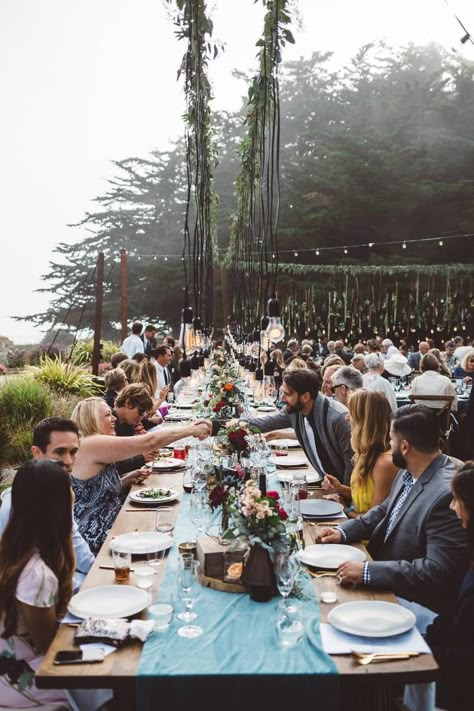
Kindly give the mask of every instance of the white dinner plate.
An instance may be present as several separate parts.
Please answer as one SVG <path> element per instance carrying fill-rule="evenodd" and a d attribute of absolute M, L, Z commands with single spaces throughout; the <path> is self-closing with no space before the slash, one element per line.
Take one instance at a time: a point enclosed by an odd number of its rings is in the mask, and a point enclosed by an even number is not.
<path fill-rule="evenodd" d="M 183 410 L 185 409 L 190 410 L 188 409 L 193 409 L 194 405 L 194 403 L 190 402 L 179 402 L 174 403 L 174 408 L 177 409 Z"/>
<path fill-rule="evenodd" d="M 308 467 L 308 462 L 305 457 L 297 456 L 292 456 L 288 455 L 283 457 L 271 456 L 270 461 L 278 467 L 284 469 L 288 468 L 303 467 Z"/>
<path fill-rule="evenodd" d="M 166 457 L 168 458 L 159 459 L 145 465 L 153 468 L 153 470 L 160 471 L 166 471 L 179 470 L 184 468 L 187 466 L 185 460 L 175 458 L 171 457 Z"/>
<path fill-rule="evenodd" d="M 311 484 L 316 483 L 322 480 L 322 478 L 315 470 L 309 471 L 300 472 L 305 474 L 306 483 Z M 293 480 L 295 472 L 291 471 L 286 471 L 279 470 L 277 473 L 277 477 L 280 482 L 294 481 Z"/>
<path fill-rule="evenodd" d="M 285 445 L 289 448 L 287 449 L 291 449 L 302 448 L 298 440 L 288 439 L 278 439 L 269 441 L 269 445 L 274 448 L 278 448 L 280 446 Z"/>
<path fill-rule="evenodd" d="M 124 618 L 137 614 L 147 607 L 149 603 L 149 595 L 147 591 L 130 585 L 109 585 L 93 588 L 89 588 L 73 596 L 70 601 L 68 607 L 70 613 L 80 618 L 94 617 L 99 618 Z"/>
<path fill-rule="evenodd" d="M 337 569 L 343 563 L 350 561 L 366 561 L 366 556 L 362 551 L 352 546 L 341 544 L 315 544 L 307 546 L 304 550 L 298 552 L 297 557 L 303 563 L 310 566 L 327 569 Z"/>
<path fill-rule="evenodd" d="M 331 500 L 321 499 L 304 499 L 300 501 L 300 511 L 303 517 L 321 517 L 334 515 L 343 513 L 344 505 Z"/>
<path fill-rule="evenodd" d="M 128 552 L 137 555 L 142 555 L 162 550 L 166 550 L 173 545 L 173 538 L 167 534 L 150 531 L 148 532 L 133 532 L 120 535 L 111 540 L 110 547 L 114 550 L 122 552 Z"/>
<path fill-rule="evenodd" d="M 381 601 L 370 601 L 357 601 L 338 605 L 329 612 L 328 621 L 336 628 L 347 633 L 367 637 L 382 638 L 402 634 L 413 628 L 416 621 L 415 615 L 409 610 L 397 604 Z"/>
<path fill-rule="evenodd" d="M 261 406 L 257 407 L 257 409 L 258 412 L 274 412 L 276 409 L 276 407 L 274 406 Z"/>
<path fill-rule="evenodd" d="M 178 498 L 178 492 L 172 489 L 168 489 L 161 487 L 144 487 L 144 488 L 130 492 L 129 497 L 132 501 L 142 504 L 151 505 L 155 505 L 173 501 Z M 167 494 L 158 496 L 157 497 L 153 496 L 148 497 L 143 495 L 146 492 L 168 492 Z"/>
<path fill-rule="evenodd" d="M 165 421 L 171 422 L 174 421 L 187 421 L 192 419 L 194 415 L 188 412 L 178 412 L 174 411 L 165 416 Z"/>

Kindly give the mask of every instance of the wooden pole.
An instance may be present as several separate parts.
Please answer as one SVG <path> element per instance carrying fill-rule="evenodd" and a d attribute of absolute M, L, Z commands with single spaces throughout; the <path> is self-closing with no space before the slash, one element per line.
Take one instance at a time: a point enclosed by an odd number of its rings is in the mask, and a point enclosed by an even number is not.
<path fill-rule="evenodd" d="M 101 331 L 102 311 L 103 289 L 104 267 L 104 255 L 101 251 L 98 255 L 97 264 L 96 297 L 95 321 L 94 334 L 94 343 L 92 361 L 92 372 L 94 375 L 98 375 L 98 371 L 100 356 L 100 341 Z"/>
<path fill-rule="evenodd" d="M 127 303 L 127 253 L 125 249 L 120 249 L 121 271 L 121 283 L 120 301 L 121 317 L 121 343 L 127 337 L 127 311 L 128 310 Z"/>

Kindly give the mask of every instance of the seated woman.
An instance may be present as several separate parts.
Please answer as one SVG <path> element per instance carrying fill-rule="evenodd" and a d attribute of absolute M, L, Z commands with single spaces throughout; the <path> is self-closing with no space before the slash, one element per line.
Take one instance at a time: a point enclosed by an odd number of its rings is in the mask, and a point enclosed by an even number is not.
<path fill-rule="evenodd" d="M 470 711 L 473 707 L 471 676 L 474 672 L 474 461 L 468 461 L 452 479 L 453 499 L 451 506 L 467 531 L 471 562 L 460 588 L 457 605 L 452 614 L 437 617 L 427 631 L 426 639 L 440 668 L 440 677 L 437 683 L 437 706 L 452 711 Z"/>
<path fill-rule="evenodd" d="M 463 378 L 466 383 L 471 383 L 474 375 L 474 348 L 471 348 L 463 357 L 460 365 L 455 368 L 453 372 L 453 378 L 459 379 Z"/>
<path fill-rule="evenodd" d="M 349 487 L 342 485 L 335 476 L 327 474 L 322 486 L 343 503 L 347 500 L 352 500 L 353 510 L 347 511 L 349 518 L 355 518 L 384 501 L 389 494 L 398 469 L 393 463 L 390 448 L 390 429 L 391 407 L 383 392 L 360 388 L 351 393 L 348 400 L 349 415 L 351 426 L 351 445 L 354 452 L 352 473 Z"/>
<path fill-rule="evenodd" d="M 127 377 L 125 372 L 122 368 L 118 367 L 109 371 L 104 375 L 105 391 L 103 398 L 106 403 L 113 409 L 117 395 L 127 384 Z"/>
<path fill-rule="evenodd" d="M 129 359 L 121 362 L 120 366 L 124 371 L 127 377 L 128 384 L 140 382 L 140 365 L 136 361 Z"/>
<path fill-rule="evenodd" d="M 139 455 L 150 455 L 178 439 L 191 436 L 204 439 L 211 433 L 207 423 L 198 421 L 190 425 L 169 427 L 145 434 L 129 437 L 115 437 L 115 418 L 111 410 L 101 398 L 91 397 L 80 402 L 73 411 L 72 418 L 78 426 L 82 439 L 72 472 L 72 483 L 76 498 L 74 513 L 80 531 L 95 555 L 102 545 L 113 523 L 132 484 L 141 483 L 150 473 L 142 469 L 131 471 L 121 479 L 115 463 Z"/>
<path fill-rule="evenodd" d="M 49 703 L 63 703 L 69 707 L 65 690 L 41 689 L 36 688 L 34 675 L 57 631 L 57 620 L 66 610 L 71 594 L 75 564 L 72 543 L 72 516 L 73 494 L 69 475 L 59 463 L 48 460 L 28 461 L 18 469 L 12 488 L 12 512 L 7 526 L 0 541 L 0 704 L 12 708 L 22 708 Z"/>
<path fill-rule="evenodd" d="M 148 390 L 149 395 L 153 400 L 152 405 L 149 409 L 147 418 L 142 425 L 147 429 L 161 423 L 164 415 L 168 413 L 168 407 L 165 405 L 162 413 L 161 409 L 166 401 L 167 396 L 170 390 L 170 386 L 166 386 L 160 389 L 158 385 L 158 381 L 157 370 L 154 364 L 147 360 L 141 363 L 140 368 L 140 384 Z"/>
<path fill-rule="evenodd" d="M 436 395 L 451 396 L 454 398 L 451 405 L 451 410 L 457 411 L 457 400 L 455 388 L 449 377 L 440 373 L 440 363 L 434 354 L 427 353 L 421 357 L 420 365 L 421 375 L 414 378 L 411 385 L 411 395 Z M 442 409 L 447 403 L 442 400 L 419 400 L 415 399 L 415 403 L 425 405 L 434 409 Z"/>

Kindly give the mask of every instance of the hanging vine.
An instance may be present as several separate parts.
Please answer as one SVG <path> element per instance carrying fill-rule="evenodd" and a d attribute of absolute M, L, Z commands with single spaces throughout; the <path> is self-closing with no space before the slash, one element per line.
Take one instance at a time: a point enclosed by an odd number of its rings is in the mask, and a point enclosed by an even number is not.
<path fill-rule="evenodd" d="M 234 296 L 233 311 L 235 320 L 246 329 L 252 329 L 259 315 L 263 315 L 265 299 L 276 292 L 278 272 L 278 224 L 280 201 L 279 167 L 280 155 L 280 109 L 278 72 L 281 59 L 281 50 L 287 42 L 295 42 L 288 26 L 291 20 L 289 12 L 291 0 L 261 0 L 266 9 L 262 36 L 257 42 L 259 67 L 249 89 L 246 119 L 247 134 L 241 142 L 238 151 L 241 164 L 241 170 L 236 182 L 237 200 L 237 211 L 232 220 L 230 244 L 226 259 L 226 265 L 231 271 L 231 285 Z"/>
<path fill-rule="evenodd" d="M 453 264 L 449 265 L 393 265 L 361 266 L 353 265 L 335 266 L 331 265 L 317 266 L 282 264 L 280 268 L 279 297 L 283 307 L 286 332 L 297 333 L 300 329 L 297 323 L 304 322 L 307 330 L 332 337 L 340 336 L 369 337 L 377 333 L 396 334 L 403 336 L 417 335 L 446 337 L 457 331 L 467 331 L 470 335 L 474 328 L 474 265 Z M 311 286 L 311 304 L 308 304 L 307 287 Z"/>
<path fill-rule="evenodd" d="M 210 324 L 212 311 L 214 254 L 215 248 L 215 210 L 217 198 L 213 190 L 213 173 L 217 163 L 217 152 L 210 121 L 210 102 L 213 98 L 208 76 L 208 60 L 218 55 L 221 45 L 211 39 L 213 27 L 212 21 L 206 16 L 206 0 L 175 0 L 178 13 L 174 18 L 177 38 L 187 41 L 187 47 L 178 72 L 178 79 L 183 73 L 186 108 L 184 116 L 187 178 L 187 194 L 184 229 L 183 261 L 185 281 L 185 306 L 189 305 L 190 293 L 193 297 L 194 314 L 203 318 L 206 325 Z M 174 0 L 167 1 L 173 5 Z"/>

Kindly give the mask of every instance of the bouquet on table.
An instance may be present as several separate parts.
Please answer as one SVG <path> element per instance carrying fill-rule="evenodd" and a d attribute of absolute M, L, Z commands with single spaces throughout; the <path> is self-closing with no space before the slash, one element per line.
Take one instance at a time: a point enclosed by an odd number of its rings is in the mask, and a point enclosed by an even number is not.
<path fill-rule="evenodd" d="M 243 455 L 248 455 L 255 443 L 257 437 L 260 433 L 259 429 L 242 422 L 227 428 L 221 429 L 216 437 L 215 442 L 216 449 L 222 453 L 230 455 L 236 455 L 238 459 Z"/>
<path fill-rule="evenodd" d="M 244 409 L 245 396 L 239 385 L 234 381 L 225 375 L 221 375 L 209 384 L 208 389 L 208 396 L 206 405 L 210 413 L 210 417 L 219 418 L 231 418 L 242 413 Z"/>

